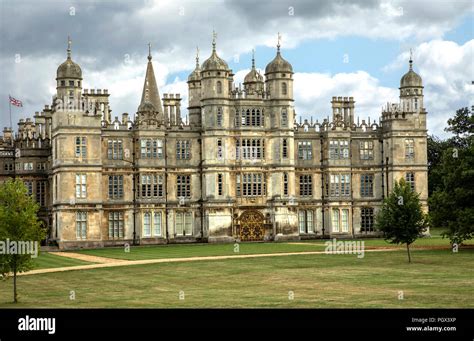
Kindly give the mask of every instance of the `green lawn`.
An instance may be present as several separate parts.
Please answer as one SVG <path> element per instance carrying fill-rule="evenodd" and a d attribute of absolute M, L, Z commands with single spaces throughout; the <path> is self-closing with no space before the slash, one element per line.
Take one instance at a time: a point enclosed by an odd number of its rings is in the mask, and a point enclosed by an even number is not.
<path fill-rule="evenodd" d="M 34 269 L 52 268 L 65 267 L 80 265 L 94 264 L 93 263 L 80 260 L 57 256 L 51 253 L 47 252 L 41 252 L 37 258 L 33 260 L 34 264 Z"/>
<path fill-rule="evenodd" d="M 246 254 L 280 253 L 291 252 L 318 251 L 324 251 L 325 246 L 323 241 L 316 244 L 307 243 L 303 245 L 288 243 L 240 243 L 237 251 L 234 244 L 177 244 L 153 246 L 130 246 L 130 252 L 125 252 L 125 248 L 109 248 L 82 250 L 76 252 L 89 255 L 130 260 L 155 259 L 170 258 L 191 257 L 233 255 Z"/>
<path fill-rule="evenodd" d="M 148 246 L 131 246 L 128 252 L 122 247 L 82 250 L 76 252 L 85 254 L 111 258 L 133 260 L 171 258 L 205 256 L 214 256 L 244 254 L 278 253 L 287 252 L 324 251 L 325 247 L 325 240 L 311 240 L 292 243 L 239 243 L 239 253 L 235 252 L 235 244 L 195 244 Z M 420 238 L 414 243 L 413 247 L 440 246 L 450 247 L 449 240 L 441 238 L 437 234 L 432 237 Z M 390 244 L 382 239 L 364 239 L 365 247 L 405 247 Z"/>
<path fill-rule="evenodd" d="M 413 264 L 407 264 L 406 253 L 401 251 L 366 253 L 364 258 L 359 259 L 354 255 L 304 255 L 247 259 L 170 263 L 117 267 L 35 275 L 20 277 L 18 281 L 20 297 L 20 302 L 16 307 L 262 307 L 310 307 L 314 308 L 333 307 L 347 308 L 366 307 L 420 307 L 425 308 L 474 307 L 472 289 L 474 285 L 474 251 L 466 249 L 456 253 L 445 250 L 419 250 L 413 252 Z M 11 298 L 12 281 L 0 282 L 0 307 L 14 307 L 9 302 Z M 76 300 L 69 300 L 70 291 L 75 291 Z M 404 300 L 398 300 L 399 291 L 403 291 Z M 290 290 L 295 295 L 293 300 L 288 299 Z M 179 299 L 179 291 L 184 292 L 184 300 Z"/>

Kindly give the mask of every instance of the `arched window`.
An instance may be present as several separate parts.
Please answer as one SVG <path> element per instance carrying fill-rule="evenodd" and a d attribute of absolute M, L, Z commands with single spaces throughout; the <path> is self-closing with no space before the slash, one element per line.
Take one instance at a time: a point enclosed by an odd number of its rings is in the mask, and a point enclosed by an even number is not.
<path fill-rule="evenodd" d="M 221 81 L 217 81 L 217 85 L 216 86 L 218 95 L 219 94 L 223 93 L 222 92 L 222 83 Z"/>
<path fill-rule="evenodd" d="M 287 95 L 288 91 L 287 88 L 287 84 L 288 83 L 284 82 L 282 84 L 282 95 Z"/>

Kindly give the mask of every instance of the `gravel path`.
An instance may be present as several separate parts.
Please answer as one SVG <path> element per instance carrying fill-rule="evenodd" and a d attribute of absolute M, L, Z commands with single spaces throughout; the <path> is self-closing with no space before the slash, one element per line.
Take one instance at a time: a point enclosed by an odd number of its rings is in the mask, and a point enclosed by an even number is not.
<path fill-rule="evenodd" d="M 87 255 L 78 253 L 68 252 L 49 252 L 54 255 L 58 256 L 76 259 L 93 263 L 99 263 L 104 264 L 120 262 L 126 262 L 126 260 L 116 259 L 97 256 Z"/>

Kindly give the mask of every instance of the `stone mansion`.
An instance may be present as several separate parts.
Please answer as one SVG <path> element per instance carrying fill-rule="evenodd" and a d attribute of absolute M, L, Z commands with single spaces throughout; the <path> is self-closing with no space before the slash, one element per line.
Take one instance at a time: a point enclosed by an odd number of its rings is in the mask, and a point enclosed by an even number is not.
<path fill-rule="evenodd" d="M 332 117 L 319 121 L 296 119 L 293 97 L 293 67 L 283 56 L 278 43 L 275 58 L 266 66 L 264 76 L 258 72 L 254 62 L 241 87 L 234 84 L 233 73 L 226 62 L 218 56 L 214 38 L 211 55 L 201 65 L 196 57 L 196 66 L 188 78 L 188 118 L 181 117 L 181 98 L 179 94 L 160 94 L 155 78 L 151 53 L 148 57 L 142 95 L 135 116 L 126 113 L 113 118 L 107 90 L 82 89 L 82 68 L 72 60 L 70 42 L 67 51 L 67 59 L 57 68 L 56 93 L 51 103 L 35 114 L 33 119 L 19 120 L 17 133 L 6 127 L 0 139 L 0 183 L 10 177 L 21 178 L 40 205 L 39 216 L 48 228 L 48 243 L 56 243 L 62 249 L 140 244 L 196 242 L 275 241 L 333 237 L 344 238 L 374 235 L 374 220 L 385 196 L 391 191 L 394 181 L 404 178 L 420 196 L 423 206 L 427 210 L 427 113 L 423 105 L 422 78 L 414 72 L 411 58 L 408 72 L 401 78 L 399 103 L 385 105 L 377 122 L 356 119 L 354 97 L 331 97 Z"/>

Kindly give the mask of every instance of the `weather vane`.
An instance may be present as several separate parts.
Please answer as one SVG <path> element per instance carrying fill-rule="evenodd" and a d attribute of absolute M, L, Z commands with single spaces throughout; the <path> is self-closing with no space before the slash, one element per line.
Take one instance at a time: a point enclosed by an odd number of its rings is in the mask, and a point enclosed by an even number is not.
<path fill-rule="evenodd" d="M 217 34 L 214 29 L 213 31 L 213 43 L 212 41 L 213 48 L 214 52 L 215 50 L 216 44 Z"/>
<path fill-rule="evenodd" d="M 72 42 L 69 35 L 68 36 L 68 48 L 67 50 L 68 56 L 70 59 L 71 53 L 71 46 Z"/>

